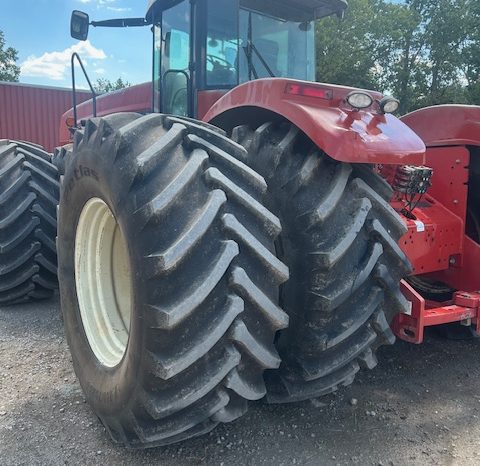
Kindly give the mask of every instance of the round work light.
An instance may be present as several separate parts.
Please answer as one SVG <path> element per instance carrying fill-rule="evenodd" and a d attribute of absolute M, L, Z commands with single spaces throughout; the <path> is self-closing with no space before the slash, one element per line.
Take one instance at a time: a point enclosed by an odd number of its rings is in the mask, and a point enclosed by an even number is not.
<path fill-rule="evenodd" d="M 392 97 L 384 97 L 380 102 L 380 108 L 383 113 L 394 113 L 398 111 L 400 104 L 400 102 L 396 99 Z"/>
<path fill-rule="evenodd" d="M 364 92 L 354 91 L 347 96 L 347 101 L 349 105 L 356 109 L 362 109 L 370 107 L 373 103 L 373 98 L 368 94 Z"/>

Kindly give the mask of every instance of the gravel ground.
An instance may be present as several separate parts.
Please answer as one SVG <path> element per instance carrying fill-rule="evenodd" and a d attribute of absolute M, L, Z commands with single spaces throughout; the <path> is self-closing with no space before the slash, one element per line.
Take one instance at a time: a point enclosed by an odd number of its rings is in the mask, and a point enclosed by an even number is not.
<path fill-rule="evenodd" d="M 173 446 L 146 451 L 129 451 L 111 444 L 103 428 L 84 401 L 81 390 L 73 372 L 60 318 L 58 300 L 46 303 L 27 305 L 11 309 L 0 309 L 0 461 L 1 465 L 73 464 L 132 465 L 136 464 L 193 465 L 348 465 L 480 465 L 479 439 L 480 435 L 480 367 L 478 360 L 480 341 L 457 342 L 441 340 L 431 335 L 423 346 L 418 347 L 399 342 L 393 347 L 382 349 L 379 355 L 380 363 L 376 370 L 361 375 L 353 386 L 331 397 L 317 401 L 285 406 L 254 405 L 246 416 L 232 424 L 221 426 L 208 436 Z"/>

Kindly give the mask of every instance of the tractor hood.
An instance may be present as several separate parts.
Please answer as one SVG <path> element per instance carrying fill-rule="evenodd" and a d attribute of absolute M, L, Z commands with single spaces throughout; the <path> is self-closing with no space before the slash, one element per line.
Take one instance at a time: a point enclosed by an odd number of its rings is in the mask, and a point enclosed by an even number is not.
<path fill-rule="evenodd" d="M 335 14 L 342 14 L 348 6 L 347 0 L 240 0 L 240 5 L 247 8 L 285 19 L 290 21 L 301 22 L 312 20 Z M 149 0 L 147 14 L 146 16 L 147 20 L 151 20 L 154 12 L 166 10 L 179 3 L 182 0 Z"/>

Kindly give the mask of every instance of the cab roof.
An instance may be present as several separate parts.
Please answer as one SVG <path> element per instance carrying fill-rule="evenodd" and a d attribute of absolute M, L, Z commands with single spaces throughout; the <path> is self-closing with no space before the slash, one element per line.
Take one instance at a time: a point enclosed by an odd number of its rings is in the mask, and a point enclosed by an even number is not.
<path fill-rule="evenodd" d="M 287 20 L 299 22 L 307 21 L 343 12 L 347 7 L 347 0 L 240 0 L 240 5 L 247 8 Z M 163 11 L 181 2 L 181 0 L 149 0 L 146 18 L 150 21 L 154 11 Z"/>

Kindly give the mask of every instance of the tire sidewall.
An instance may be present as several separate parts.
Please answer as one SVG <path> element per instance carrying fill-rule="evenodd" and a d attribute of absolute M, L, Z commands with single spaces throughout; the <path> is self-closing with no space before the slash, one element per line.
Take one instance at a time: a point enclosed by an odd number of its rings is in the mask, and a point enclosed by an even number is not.
<path fill-rule="evenodd" d="M 135 236 L 127 203 L 119 202 L 122 193 L 121 180 L 113 168 L 108 155 L 96 152 L 88 146 L 79 150 L 72 159 L 63 181 L 59 215 L 58 245 L 59 261 L 60 294 L 67 339 L 71 351 L 74 368 L 87 400 L 99 415 L 118 414 L 126 409 L 132 400 L 141 375 L 144 336 L 142 301 L 139 297 L 142 280 L 138 275 L 136 265 Z M 132 274 L 132 310 L 130 334 L 125 354 L 121 362 L 115 368 L 109 368 L 101 364 L 91 349 L 82 322 L 76 286 L 75 271 L 75 240 L 77 227 L 81 213 L 86 203 L 94 197 L 102 199 L 108 206 L 114 215 L 126 241 Z"/>

